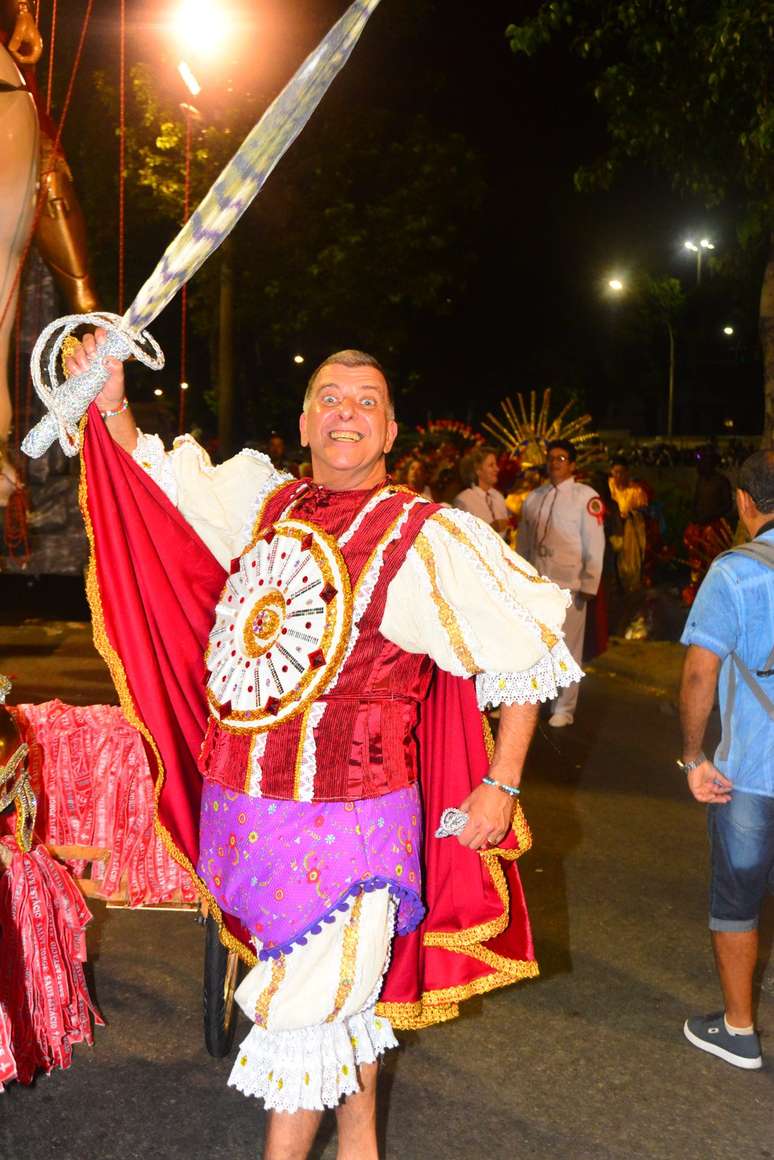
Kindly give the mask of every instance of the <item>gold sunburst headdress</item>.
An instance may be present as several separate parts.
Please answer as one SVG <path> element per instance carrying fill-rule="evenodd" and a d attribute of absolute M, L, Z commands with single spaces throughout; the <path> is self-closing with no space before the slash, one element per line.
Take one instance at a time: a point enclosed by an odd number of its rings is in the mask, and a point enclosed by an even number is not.
<path fill-rule="evenodd" d="M 568 403 L 551 419 L 551 388 L 545 388 L 539 410 L 537 404 L 537 391 L 529 391 L 529 408 L 522 393 L 517 394 L 518 410 L 512 398 L 506 397 L 500 404 L 503 417 L 499 418 L 489 411 L 482 426 L 493 438 L 511 454 L 519 456 L 523 466 L 541 466 L 545 463 L 547 443 L 557 439 L 568 439 L 576 446 L 579 467 L 595 457 L 590 445 L 597 435 L 591 429 L 592 418 L 589 414 L 569 418 L 574 402 Z"/>

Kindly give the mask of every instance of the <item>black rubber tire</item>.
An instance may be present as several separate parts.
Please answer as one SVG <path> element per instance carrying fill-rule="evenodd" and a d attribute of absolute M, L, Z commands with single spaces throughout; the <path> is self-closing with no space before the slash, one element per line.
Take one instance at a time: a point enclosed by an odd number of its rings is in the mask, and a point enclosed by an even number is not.
<path fill-rule="evenodd" d="M 212 916 L 208 915 L 205 925 L 205 944 L 203 990 L 203 1013 L 205 1046 L 210 1055 L 216 1058 L 224 1058 L 232 1048 L 237 1019 L 237 1006 L 234 1001 L 234 992 L 237 986 L 240 967 L 238 956 L 226 948 L 220 941 L 218 927 Z"/>

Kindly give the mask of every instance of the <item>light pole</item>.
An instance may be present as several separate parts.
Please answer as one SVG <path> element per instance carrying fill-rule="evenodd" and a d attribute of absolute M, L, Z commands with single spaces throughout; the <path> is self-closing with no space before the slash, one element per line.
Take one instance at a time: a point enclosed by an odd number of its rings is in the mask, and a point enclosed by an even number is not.
<path fill-rule="evenodd" d="M 669 347 L 668 382 L 667 433 L 667 437 L 671 439 L 673 435 L 674 401 L 675 391 L 675 337 L 671 319 L 664 309 L 659 311 L 667 330 Z M 618 295 L 626 293 L 628 287 L 620 277 L 611 277 L 607 282 L 607 286 L 613 294 Z"/>
<path fill-rule="evenodd" d="M 221 457 L 226 459 L 232 452 L 234 417 L 234 331 L 233 308 L 234 279 L 233 240 L 230 236 L 220 248 L 220 268 L 218 314 L 218 440 Z M 170 31 L 187 57 L 205 65 L 223 52 L 233 34 L 232 19 L 227 9 L 217 0 L 182 0 L 170 21 Z M 186 350 L 187 287 L 183 287 L 181 330 L 181 361 L 179 403 L 179 424 L 181 432 L 184 420 L 187 383 Z M 185 103 L 181 107 L 185 115 L 185 176 L 184 215 L 187 220 L 190 208 L 191 118 L 199 119 L 200 115 L 192 105 Z M 201 91 L 201 86 L 187 60 L 180 60 L 178 70 L 191 96 L 195 99 Z"/>
<path fill-rule="evenodd" d="M 702 257 L 704 252 L 714 250 L 715 248 L 714 243 L 709 239 L 705 237 L 696 242 L 690 238 L 684 241 L 684 249 L 696 254 L 696 284 L 698 287 L 701 283 Z"/>

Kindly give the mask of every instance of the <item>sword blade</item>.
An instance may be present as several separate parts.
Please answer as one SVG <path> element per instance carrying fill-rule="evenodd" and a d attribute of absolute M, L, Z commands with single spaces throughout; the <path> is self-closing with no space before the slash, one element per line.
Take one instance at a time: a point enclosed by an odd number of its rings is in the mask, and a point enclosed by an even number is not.
<path fill-rule="evenodd" d="M 298 70 L 292 79 L 265 112 L 165 253 L 125 314 L 124 321 L 130 331 L 136 333 L 148 326 L 229 234 L 258 193 L 278 162 L 303 129 L 333 81 L 345 64 L 379 0 L 355 0 Z"/>

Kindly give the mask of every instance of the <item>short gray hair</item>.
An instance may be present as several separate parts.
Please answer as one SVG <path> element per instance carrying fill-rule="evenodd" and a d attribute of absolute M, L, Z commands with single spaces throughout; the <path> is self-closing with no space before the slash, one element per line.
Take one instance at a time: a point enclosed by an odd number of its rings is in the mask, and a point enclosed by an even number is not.
<path fill-rule="evenodd" d="M 739 473 L 738 488 L 749 495 L 759 512 L 763 514 L 774 513 L 774 449 L 756 451 L 743 462 Z"/>
<path fill-rule="evenodd" d="M 327 357 L 313 372 L 309 379 L 303 401 L 303 411 L 306 412 L 311 402 L 314 385 L 319 374 L 326 366 L 337 364 L 352 368 L 361 367 L 371 367 L 379 371 L 384 378 L 387 390 L 388 417 L 394 420 L 395 412 L 393 393 L 388 377 L 383 367 L 375 357 L 363 351 L 352 349 L 347 349 L 335 353 Z"/>

